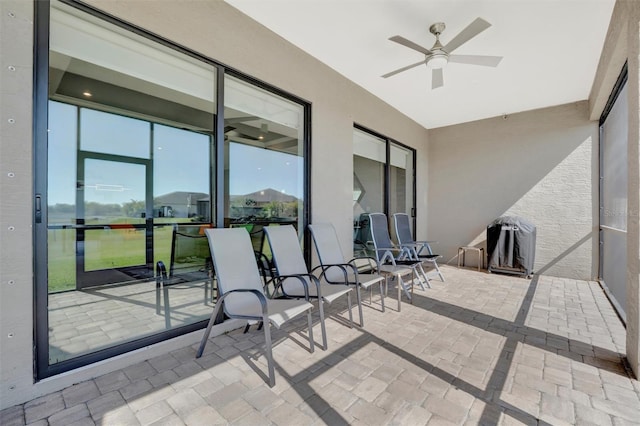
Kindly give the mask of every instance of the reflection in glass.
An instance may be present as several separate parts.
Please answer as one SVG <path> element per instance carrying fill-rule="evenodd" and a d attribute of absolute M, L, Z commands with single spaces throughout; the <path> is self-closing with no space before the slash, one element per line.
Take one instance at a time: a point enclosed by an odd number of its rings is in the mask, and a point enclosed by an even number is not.
<path fill-rule="evenodd" d="M 211 198 L 216 74 L 212 66 L 56 1 L 52 1 L 50 31 L 47 216 L 48 220 L 48 359 L 52 364 L 171 329 L 201 321 L 210 315 L 213 302 L 212 287 L 202 229 L 211 225 L 212 211 Z M 166 265 L 167 275 L 156 281 L 156 266 L 160 262 Z"/>
<path fill-rule="evenodd" d="M 149 145 L 150 133 L 150 127 L 148 122 L 131 118 L 89 109 L 82 107 L 80 119 L 83 124 L 80 129 L 80 150 L 148 159 L 150 155 Z"/>
<path fill-rule="evenodd" d="M 261 89 L 256 88 L 234 78 L 225 76 L 225 144 L 226 149 L 225 168 L 227 186 L 225 190 L 225 226 L 243 226 L 251 233 L 255 250 L 265 251 L 263 227 L 274 224 L 292 224 L 301 230 L 303 217 L 304 183 L 303 106 Z"/>
<path fill-rule="evenodd" d="M 197 132 L 160 125 L 154 125 L 154 147 L 153 151 L 154 167 L 154 223 L 192 222 L 211 223 L 210 188 L 210 149 L 212 142 L 211 136 Z"/>
<path fill-rule="evenodd" d="M 354 154 L 353 159 L 354 164 L 353 199 L 354 243 L 354 252 L 362 254 L 367 252 L 367 242 L 371 240 L 367 213 L 384 212 L 384 183 L 386 156 L 386 141 L 354 128 L 353 143 Z"/>
<path fill-rule="evenodd" d="M 389 215 L 396 213 L 408 213 L 411 217 L 414 207 L 414 187 L 415 181 L 413 167 L 413 151 L 392 143 L 390 149 L 390 192 Z"/>

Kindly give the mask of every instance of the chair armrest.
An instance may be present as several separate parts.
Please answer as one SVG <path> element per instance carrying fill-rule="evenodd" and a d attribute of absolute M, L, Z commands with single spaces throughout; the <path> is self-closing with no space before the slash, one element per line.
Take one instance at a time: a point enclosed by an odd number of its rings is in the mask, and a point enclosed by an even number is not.
<path fill-rule="evenodd" d="M 258 299 L 261 305 L 262 310 L 263 318 L 266 318 L 268 314 L 267 304 L 267 300 L 265 295 L 261 291 L 254 289 L 235 289 L 225 292 L 223 295 L 219 296 L 217 303 L 222 303 L 225 298 L 229 295 L 235 293 L 251 293 L 255 295 Z M 241 316 L 233 316 L 239 318 L 253 318 L 255 317 Z"/>
<path fill-rule="evenodd" d="M 328 284 L 348 284 L 348 274 L 346 269 L 347 267 L 352 268 L 352 265 L 346 264 L 323 264 L 319 265 L 312 269 L 312 271 L 319 269 L 323 269 L 320 275 L 321 279 L 323 276 Z M 326 271 L 334 267 L 338 268 L 342 271 L 344 279 L 342 282 L 337 282 L 329 280 L 326 275 Z"/>
<path fill-rule="evenodd" d="M 302 283 L 305 295 L 305 298 L 308 302 L 309 298 L 308 282 L 304 278 L 306 277 L 313 281 L 317 288 L 318 296 L 320 296 L 320 283 L 318 279 L 315 275 L 307 273 L 308 274 L 278 275 L 276 278 L 278 282 L 275 289 L 276 292 L 279 286 L 285 296 L 289 297 L 282 286 L 284 280 L 293 278 L 298 279 Z"/>
<path fill-rule="evenodd" d="M 377 259 L 373 257 L 369 256 L 359 256 L 351 259 L 348 263 L 354 265 L 357 270 L 359 268 L 358 267 L 356 263 L 356 260 L 367 260 L 369 264 L 369 266 L 373 268 L 376 272 L 380 270 L 380 265 Z M 372 266 L 372 264 L 374 265 L 376 266 Z"/>

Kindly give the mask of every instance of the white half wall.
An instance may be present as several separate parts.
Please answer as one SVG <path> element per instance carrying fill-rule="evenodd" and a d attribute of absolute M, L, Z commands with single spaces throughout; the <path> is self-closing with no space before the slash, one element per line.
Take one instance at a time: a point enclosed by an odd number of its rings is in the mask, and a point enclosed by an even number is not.
<path fill-rule="evenodd" d="M 598 258 L 598 122 L 589 120 L 588 102 L 570 104 L 430 130 L 428 155 L 429 163 L 428 221 L 429 239 L 439 241 L 436 250 L 445 257 L 444 263 L 457 263 L 457 247 L 470 245 L 486 248 L 486 226 L 501 215 L 523 216 L 533 222 L 537 228 L 537 246 L 534 272 L 549 275 L 580 279 L 592 279 L 597 276 Z M 474 256 L 467 256 L 467 260 L 474 261 Z"/>

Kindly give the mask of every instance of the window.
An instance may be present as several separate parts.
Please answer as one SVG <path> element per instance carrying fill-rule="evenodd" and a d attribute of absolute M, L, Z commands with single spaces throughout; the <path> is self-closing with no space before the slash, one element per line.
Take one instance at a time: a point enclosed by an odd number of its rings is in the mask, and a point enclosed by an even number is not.
<path fill-rule="evenodd" d="M 38 378 L 46 377 L 201 328 L 206 324 L 215 303 L 209 249 L 204 230 L 209 227 L 244 226 L 260 243 L 259 227 L 274 223 L 292 223 L 301 231 L 307 222 L 308 104 L 266 86 L 245 82 L 245 77 L 195 53 L 172 46 L 86 8 L 56 1 L 39 3 L 37 31 L 51 42 L 37 44 L 36 139 L 36 206 L 40 203 L 41 213 L 36 212 L 36 341 Z M 216 89 L 224 84 L 224 97 Z"/>
<path fill-rule="evenodd" d="M 368 252 L 368 243 L 371 239 L 368 224 L 367 213 L 382 212 L 389 216 L 395 213 L 401 212 L 415 215 L 415 151 L 398 143 L 359 127 L 355 127 L 353 135 L 353 159 L 354 163 L 353 188 L 354 242 L 354 252 L 363 254 Z"/>
<path fill-rule="evenodd" d="M 304 108 L 300 105 L 232 77 L 226 77 L 225 82 L 225 174 L 225 226 L 244 226 L 251 235 L 255 250 L 263 252 L 267 250 L 262 230 L 265 225 L 293 224 L 298 230 L 304 230 L 303 220 L 304 192 Z"/>

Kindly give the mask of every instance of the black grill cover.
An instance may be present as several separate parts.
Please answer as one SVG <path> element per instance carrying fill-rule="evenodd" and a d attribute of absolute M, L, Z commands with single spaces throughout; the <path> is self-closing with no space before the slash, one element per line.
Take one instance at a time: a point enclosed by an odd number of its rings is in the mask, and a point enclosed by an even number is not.
<path fill-rule="evenodd" d="M 535 258 L 536 232 L 536 226 L 524 218 L 513 216 L 504 216 L 497 219 L 487 226 L 487 238 L 488 270 L 491 272 L 504 272 L 529 276 L 533 274 L 533 270 Z"/>

